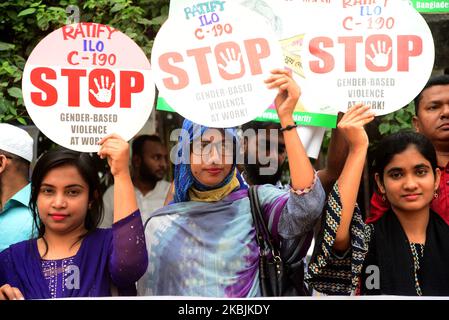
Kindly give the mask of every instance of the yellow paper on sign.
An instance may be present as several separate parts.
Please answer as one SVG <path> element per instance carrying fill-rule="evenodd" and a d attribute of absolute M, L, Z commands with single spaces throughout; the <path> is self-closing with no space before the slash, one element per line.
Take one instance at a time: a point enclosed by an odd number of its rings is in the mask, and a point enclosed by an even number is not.
<path fill-rule="evenodd" d="M 304 37 L 304 34 L 300 34 L 295 36 L 287 38 L 279 41 L 281 45 L 283 52 L 285 60 L 285 65 L 293 70 L 293 72 L 300 76 L 300 77 L 304 78 L 304 73 L 301 60 L 300 51 L 301 51 Z"/>

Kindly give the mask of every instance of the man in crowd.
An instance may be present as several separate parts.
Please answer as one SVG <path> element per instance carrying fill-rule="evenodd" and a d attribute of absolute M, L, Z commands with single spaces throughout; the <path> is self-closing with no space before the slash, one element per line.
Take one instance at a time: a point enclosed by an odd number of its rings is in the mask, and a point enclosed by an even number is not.
<path fill-rule="evenodd" d="M 134 139 L 132 143 L 132 178 L 136 193 L 138 205 L 141 212 L 143 222 L 145 223 L 151 213 L 163 206 L 170 186 L 169 182 L 163 180 L 168 168 L 167 155 L 167 151 L 160 138 L 155 135 L 141 135 Z M 104 217 L 100 227 L 106 228 L 111 226 L 113 222 L 113 185 L 108 188 L 103 197 L 104 203 Z"/>
<path fill-rule="evenodd" d="M 244 157 L 245 161 L 244 168 L 244 178 L 249 185 L 272 184 L 282 188 L 281 178 L 283 171 L 286 165 L 287 157 L 283 135 L 279 130 L 281 128 L 279 124 L 271 122 L 251 121 L 242 126 L 244 140 Z M 328 152 L 326 167 L 318 171 L 317 174 L 326 192 L 328 193 L 337 179 L 342 170 L 347 152 L 347 147 L 343 137 L 339 133 L 337 129 L 333 129 Z M 266 147 L 260 151 L 259 147 Z"/>
<path fill-rule="evenodd" d="M 283 171 L 286 165 L 287 155 L 283 135 L 279 132 L 280 124 L 272 122 L 251 121 L 242 125 L 244 141 L 244 156 L 245 162 L 243 168 L 243 175 L 246 182 L 250 185 L 257 185 L 270 184 L 275 185 L 281 188 L 282 186 L 281 180 Z"/>
<path fill-rule="evenodd" d="M 10 124 L 0 123 L 0 252 L 7 248 L 11 245 L 31 238 L 32 234 L 33 218 L 28 206 L 31 192 L 31 187 L 29 183 L 30 164 L 33 158 L 33 139 L 26 131 Z"/>

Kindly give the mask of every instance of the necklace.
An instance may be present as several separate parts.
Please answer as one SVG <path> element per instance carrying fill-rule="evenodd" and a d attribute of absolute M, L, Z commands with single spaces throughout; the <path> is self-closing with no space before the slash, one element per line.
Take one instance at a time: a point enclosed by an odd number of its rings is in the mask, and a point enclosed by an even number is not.
<path fill-rule="evenodd" d="M 412 243 L 410 241 L 410 246 L 414 262 L 414 268 L 415 288 L 418 296 L 422 296 L 422 292 L 419 281 L 418 274 L 420 267 L 420 263 L 419 263 L 422 258 L 424 254 L 424 244 Z"/>

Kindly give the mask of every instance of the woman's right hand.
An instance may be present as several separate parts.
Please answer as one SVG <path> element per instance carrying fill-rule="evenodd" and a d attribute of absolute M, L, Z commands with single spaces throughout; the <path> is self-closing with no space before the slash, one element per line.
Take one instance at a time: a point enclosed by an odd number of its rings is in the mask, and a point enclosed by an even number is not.
<path fill-rule="evenodd" d="M 369 141 L 368 136 L 364 128 L 364 124 L 365 125 L 373 120 L 376 115 L 372 112 L 367 111 L 371 108 L 362 104 L 358 104 L 348 109 L 348 110 L 341 119 L 337 126 L 338 130 L 343 134 L 348 143 L 350 151 L 357 150 L 361 148 L 364 149 L 368 147 Z"/>
<path fill-rule="evenodd" d="M 101 159 L 107 158 L 108 163 L 111 169 L 111 173 L 116 179 L 116 177 L 124 174 L 129 176 L 129 144 L 122 138 L 116 134 L 111 134 L 101 139 L 100 143 L 100 149 L 98 153 Z"/>
<path fill-rule="evenodd" d="M 0 288 L 0 300 L 24 300 L 24 298 L 22 294 L 18 288 L 12 287 L 8 284 L 6 284 L 1 287 Z"/>

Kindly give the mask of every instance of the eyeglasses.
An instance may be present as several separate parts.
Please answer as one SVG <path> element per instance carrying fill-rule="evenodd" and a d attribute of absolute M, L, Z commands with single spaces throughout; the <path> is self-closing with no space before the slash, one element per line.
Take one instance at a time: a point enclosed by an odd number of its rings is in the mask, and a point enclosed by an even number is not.
<path fill-rule="evenodd" d="M 227 140 L 215 142 L 205 141 L 194 141 L 191 145 L 191 149 L 194 154 L 200 156 L 210 156 L 214 147 L 217 151 L 219 156 L 232 156 L 234 151 L 234 145 L 233 141 Z"/>

